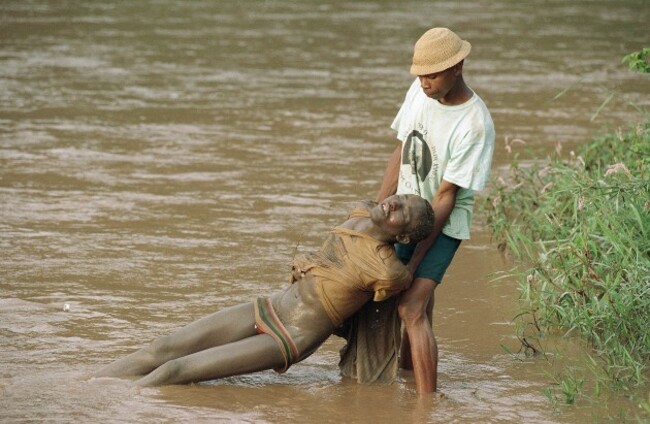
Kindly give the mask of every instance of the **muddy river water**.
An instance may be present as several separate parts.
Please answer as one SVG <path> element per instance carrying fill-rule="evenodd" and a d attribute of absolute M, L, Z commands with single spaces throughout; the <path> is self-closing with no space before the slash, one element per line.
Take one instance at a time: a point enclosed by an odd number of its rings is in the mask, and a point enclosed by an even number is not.
<path fill-rule="evenodd" d="M 402 1 L 209 1 L 149 0 L 140 2 L 3 0 L 0 5 L 0 422 L 496 422 L 567 423 L 606 419 L 617 411 L 635 408 L 615 395 L 573 407 L 555 409 L 543 394 L 559 364 L 546 357 L 515 359 L 502 348 L 519 349 L 513 326 L 517 295 L 515 279 L 494 277 L 514 266 L 499 255 L 479 217 L 474 224 L 472 241 L 464 243 L 437 294 L 434 323 L 441 354 L 439 383 L 443 398 L 416 395 L 412 375 L 405 372 L 390 386 L 363 386 L 341 379 L 336 366 L 341 340 L 333 337 L 311 357 L 282 375 L 266 372 L 198 385 L 132 390 L 125 380 L 89 378 L 99 367 L 160 335 L 217 309 L 277 291 L 286 284 L 290 260 L 296 250 L 316 249 L 326 232 L 344 216 L 350 201 L 374 197 L 395 138 L 389 126 L 411 81 L 408 70 L 412 44 L 430 26 L 449 26 L 474 44 L 465 66 L 466 81 L 485 99 L 497 127 L 494 173 L 510 163 L 505 140 L 525 140 L 516 147 L 523 156 L 529 147 L 542 157 L 560 143 L 565 153 L 599 133 L 641 118 L 634 106 L 649 107 L 650 81 L 620 65 L 623 55 L 647 46 L 650 9 L 645 1 Z M 580 343 L 565 350 L 580 356 Z"/>

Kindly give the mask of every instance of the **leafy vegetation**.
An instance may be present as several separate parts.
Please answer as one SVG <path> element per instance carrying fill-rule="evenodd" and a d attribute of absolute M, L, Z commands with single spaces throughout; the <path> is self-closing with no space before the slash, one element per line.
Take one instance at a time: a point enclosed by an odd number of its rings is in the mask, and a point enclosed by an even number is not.
<path fill-rule="evenodd" d="M 482 207 L 501 250 L 509 250 L 526 268 L 520 275 L 521 310 L 517 330 L 524 354 L 536 354 L 542 351 L 534 342 L 548 332 L 576 335 L 587 341 L 591 348 L 589 368 L 595 377 L 594 394 L 599 396 L 603 384 L 623 392 L 648 385 L 650 357 L 650 120 L 647 111 L 635 106 L 645 117 L 644 121 L 624 133 L 620 130 L 593 141 L 576 154 L 572 151 L 567 158 L 562 156 L 561 145 L 556 146 L 555 153 L 542 162 L 521 163 L 515 154 L 507 174 L 498 178 L 495 189 Z M 571 367 L 553 378 L 555 387 L 543 391 L 552 403 L 574 404 L 585 389 L 584 371 Z M 650 47 L 623 57 L 630 70 L 650 74 Z M 650 416 L 650 392 L 647 399 L 634 394 L 641 415 Z M 510 154 L 514 145 L 523 141 L 506 139 L 506 149 Z M 613 93 L 592 118 L 606 105 Z M 570 87 L 555 97 L 563 95 Z"/>
<path fill-rule="evenodd" d="M 515 156 L 507 176 L 501 177 L 486 204 L 489 224 L 501 248 L 507 249 L 529 267 L 522 275 L 520 286 L 522 317 L 527 323 L 519 328 L 527 350 L 533 349 L 529 341 L 548 331 L 558 331 L 583 337 L 592 347 L 592 362 L 602 373 L 600 384 L 604 383 L 616 389 L 626 390 L 647 383 L 650 352 L 650 120 L 626 132 L 621 131 L 598 138 L 578 153 L 570 152 L 569 158 L 563 158 L 560 148 L 543 163 L 521 164 Z M 583 378 L 573 372 L 557 385 L 566 404 L 574 403 L 583 386 Z M 647 402 L 641 401 L 640 407 L 648 407 Z"/>
<path fill-rule="evenodd" d="M 650 73 L 650 48 L 643 48 L 642 50 L 630 53 L 623 58 L 622 62 L 628 64 L 629 69 L 634 70 L 641 73 Z"/>

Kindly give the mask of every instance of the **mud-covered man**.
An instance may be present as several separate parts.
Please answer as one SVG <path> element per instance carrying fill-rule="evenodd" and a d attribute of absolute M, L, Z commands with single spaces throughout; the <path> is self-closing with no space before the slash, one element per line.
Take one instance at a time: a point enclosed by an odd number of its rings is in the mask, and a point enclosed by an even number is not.
<path fill-rule="evenodd" d="M 320 250 L 313 255 L 295 257 L 292 273 L 292 284 L 277 294 L 216 312 L 192 323 L 167 336 L 160 337 L 147 346 L 106 366 L 96 376 L 142 376 L 134 384 L 141 386 L 190 383 L 271 369 L 282 372 L 311 354 L 347 319 L 372 298 L 378 302 L 409 288 L 413 276 L 396 256 L 393 244 L 414 242 L 425 239 L 432 231 L 434 219 L 431 204 L 417 195 L 394 195 L 378 203 L 368 201 L 359 203 L 351 212 L 347 220 L 331 232 Z"/>

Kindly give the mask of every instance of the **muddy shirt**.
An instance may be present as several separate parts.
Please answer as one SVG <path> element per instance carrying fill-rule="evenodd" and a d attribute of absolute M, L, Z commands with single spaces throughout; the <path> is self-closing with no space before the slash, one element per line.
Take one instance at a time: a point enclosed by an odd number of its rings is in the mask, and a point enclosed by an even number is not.
<path fill-rule="evenodd" d="M 315 285 L 317 295 L 333 323 L 337 326 L 359 309 L 369 300 L 381 301 L 408 288 L 411 282 L 411 276 L 407 269 L 397 257 L 392 245 L 377 240 L 367 235 L 346 228 L 336 227 L 330 234 L 318 252 L 310 255 L 297 255 L 294 259 L 292 281 L 309 280 Z M 358 208 L 352 211 L 351 216 L 369 216 L 367 210 Z"/>

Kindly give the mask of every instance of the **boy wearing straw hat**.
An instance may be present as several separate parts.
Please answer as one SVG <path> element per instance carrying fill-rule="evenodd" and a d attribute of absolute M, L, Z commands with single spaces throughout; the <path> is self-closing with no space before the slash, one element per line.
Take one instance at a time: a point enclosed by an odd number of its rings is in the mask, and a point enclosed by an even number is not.
<path fill-rule="evenodd" d="M 410 73 L 416 76 L 391 127 L 397 132 L 398 144 L 390 159 L 377 198 L 378 202 L 393 194 L 416 194 L 430 201 L 435 212 L 434 230 L 431 236 L 419 243 L 397 248 L 398 254 L 415 277 L 410 288 L 402 294 L 398 310 L 406 331 L 402 344 L 400 359 L 403 368 L 413 368 L 417 392 L 436 392 L 438 352 L 431 321 L 434 301 L 434 293 L 462 240 L 469 238 L 473 204 L 473 192 L 483 189 L 488 178 L 491 165 L 495 134 L 494 127 L 489 111 L 480 97 L 466 85 L 462 74 L 464 60 L 471 50 L 471 44 L 446 28 L 433 28 L 424 33 L 415 45 Z"/>

